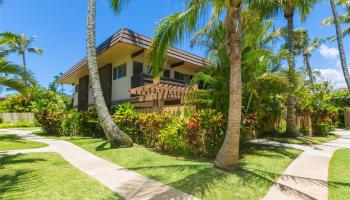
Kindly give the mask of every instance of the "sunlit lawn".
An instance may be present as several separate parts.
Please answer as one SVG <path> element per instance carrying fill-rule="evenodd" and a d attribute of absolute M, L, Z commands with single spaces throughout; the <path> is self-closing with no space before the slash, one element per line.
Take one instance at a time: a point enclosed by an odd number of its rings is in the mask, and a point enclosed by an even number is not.
<path fill-rule="evenodd" d="M 341 149 L 336 151 L 332 158 L 330 163 L 329 174 L 329 199 L 332 200 L 346 200 L 350 199 L 350 149 Z"/>
<path fill-rule="evenodd" d="M 84 174 L 72 166 L 59 155 L 55 153 L 33 153 L 29 154 L 13 155 L 0 156 L 0 199 L 3 200 L 17 199 L 24 200 L 41 200 L 54 199 L 75 200 L 79 199 L 83 200 L 103 199 L 107 200 L 114 199 L 120 199 L 110 190 L 95 180 Z"/>
<path fill-rule="evenodd" d="M 67 138 L 60 138 L 71 142 L 85 149 L 98 156 L 106 159 L 132 170 L 134 170 L 144 175 L 175 187 L 185 192 L 193 195 L 202 199 L 225 199 L 229 200 L 236 199 L 244 199 L 257 200 L 263 197 L 273 183 L 290 163 L 291 163 L 301 151 L 277 147 L 257 146 L 246 146 L 241 154 L 240 169 L 231 173 L 218 170 L 212 166 L 212 162 L 202 162 L 194 160 L 188 160 L 184 158 L 170 156 L 156 152 L 139 145 L 135 145 L 131 148 L 110 149 L 108 143 L 104 139 L 82 138 L 77 138 L 71 139 Z"/>
<path fill-rule="evenodd" d="M 0 151 L 3 150 L 10 150 L 23 149 L 38 148 L 47 146 L 47 144 L 23 139 L 20 138 L 15 135 L 8 134 L 4 134 L 0 133 Z"/>
<path fill-rule="evenodd" d="M 286 143 L 298 144 L 311 145 L 315 145 L 331 141 L 339 138 L 339 136 L 334 134 L 331 134 L 327 136 L 319 136 L 309 137 L 305 136 L 299 137 L 290 137 L 282 135 L 265 137 L 267 138 L 266 139 L 279 142 Z"/>

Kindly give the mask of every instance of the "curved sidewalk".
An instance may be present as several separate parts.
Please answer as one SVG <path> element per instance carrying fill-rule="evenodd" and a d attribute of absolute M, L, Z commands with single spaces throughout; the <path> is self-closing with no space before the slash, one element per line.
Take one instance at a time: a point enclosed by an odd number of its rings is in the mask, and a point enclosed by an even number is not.
<path fill-rule="evenodd" d="M 255 140 L 251 142 L 255 143 L 264 144 L 298 149 L 303 151 L 288 167 L 269 190 L 263 200 L 328 200 L 328 172 L 330 160 L 335 151 L 340 148 L 350 148 L 350 131 L 338 130 L 333 132 L 334 133 L 340 135 L 340 138 L 336 140 L 318 145 L 310 146 L 291 144 L 286 144 L 263 140 Z"/>
<path fill-rule="evenodd" d="M 60 154 L 61 156 L 75 167 L 97 180 L 127 200 L 148 200 L 152 199 L 157 200 L 195 200 L 196 198 L 172 187 L 163 184 L 157 181 L 148 178 L 113 163 L 100 158 L 77 146 L 69 142 L 45 138 L 31 134 L 34 131 L 30 131 L 7 129 L 0 129 L 0 132 L 14 134 L 22 138 L 38 142 L 42 142 L 50 145 L 44 148 L 22 150 L 4 151 L 0 152 L 0 154 L 13 154 L 39 152 L 55 152 Z"/>

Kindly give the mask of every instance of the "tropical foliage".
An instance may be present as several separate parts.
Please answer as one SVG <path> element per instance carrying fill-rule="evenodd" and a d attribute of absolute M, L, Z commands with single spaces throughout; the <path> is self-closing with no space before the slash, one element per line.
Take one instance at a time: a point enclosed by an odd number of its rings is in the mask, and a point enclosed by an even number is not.
<path fill-rule="evenodd" d="M 19 94 L 15 95 L 11 95 L 7 97 L 4 101 L 0 102 L 0 111 L 3 112 L 31 112 L 32 110 L 32 104 L 30 100 L 26 96 Z"/>
<path fill-rule="evenodd" d="M 2 90 L 5 88 L 15 90 L 24 93 L 26 88 L 26 85 L 23 79 L 26 78 L 28 82 L 32 85 L 33 85 L 37 84 L 31 73 L 21 66 L 10 62 L 6 59 L 6 57 L 10 52 L 8 48 L 13 42 L 15 38 L 9 36 L 10 33 L 1 33 L 0 36 L 0 85 Z"/>
<path fill-rule="evenodd" d="M 118 106 L 114 115 L 113 118 L 116 123 L 122 130 L 130 135 L 136 143 L 145 145 L 165 152 L 174 153 L 178 153 L 182 155 L 193 156 L 203 156 L 213 158 L 220 147 L 222 143 L 225 134 L 225 122 L 223 114 L 211 109 L 207 109 L 195 112 L 188 112 L 185 115 L 169 113 L 158 114 L 156 113 L 137 113 L 131 104 L 124 104 Z"/>
<path fill-rule="evenodd" d="M 7 32 L 0 34 L 0 37 L 7 41 L 7 47 L 3 49 L 2 50 L 2 54 L 6 55 L 11 53 L 15 53 L 19 55 L 22 59 L 22 64 L 24 71 L 23 77 L 23 81 L 25 86 L 31 86 L 33 82 L 30 81 L 30 77 L 27 76 L 27 68 L 26 53 L 34 53 L 38 55 L 42 55 L 43 51 L 42 49 L 36 47 L 32 47 L 31 45 L 35 38 L 34 36 L 30 37 L 27 36 L 23 34 L 15 34 L 11 32 Z"/>

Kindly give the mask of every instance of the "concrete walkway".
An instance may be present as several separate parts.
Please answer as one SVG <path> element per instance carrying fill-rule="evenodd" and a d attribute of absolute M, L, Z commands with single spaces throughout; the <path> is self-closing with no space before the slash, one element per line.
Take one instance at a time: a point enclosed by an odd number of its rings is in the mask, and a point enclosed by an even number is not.
<path fill-rule="evenodd" d="M 278 179 L 274 185 L 270 189 L 263 200 L 328 200 L 328 172 L 330 160 L 335 151 L 340 148 L 350 148 L 350 131 L 337 130 L 332 133 L 340 135 L 339 139 L 326 143 L 320 145 L 310 146 L 291 144 L 286 144 L 263 140 L 254 140 L 251 142 L 256 143 L 293 148 L 305 151 L 297 157 L 288 167 Z"/>
<path fill-rule="evenodd" d="M 163 184 L 157 181 L 148 178 L 98 157 L 79 147 L 69 142 L 44 138 L 31 134 L 34 130 L 28 131 L 22 130 L 0 129 L 0 132 L 14 134 L 22 138 L 38 142 L 42 142 L 50 145 L 48 147 L 35 149 L 7 151 L 0 151 L 0 154 L 15 154 L 22 153 L 45 152 L 55 152 L 60 154 L 61 156 L 75 167 L 97 180 L 127 200 L 148 200 L 152 199 L 157 200 L 193 200 L 197 198 L 182 192 L 172 187 Z"/>

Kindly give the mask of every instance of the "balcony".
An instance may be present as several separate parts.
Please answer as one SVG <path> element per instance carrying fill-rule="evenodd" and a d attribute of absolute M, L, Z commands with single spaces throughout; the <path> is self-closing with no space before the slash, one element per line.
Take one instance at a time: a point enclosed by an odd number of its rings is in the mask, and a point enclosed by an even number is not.
<path fill-rule="evenodd" d="M 131 77 L 131 88 L 133 88 L 146 85 L 147 84 L 151 84 L 153 83 L 153 79 L 151 75 L 143 73 L 139 75 L 141 76 L 135 76 Z M 160 83 L 173 85 L 180 86 L 186 86 L 189 84 L 185 81 L 179 80 L 171 78 L 162 77 L 160 80 Z"/>

